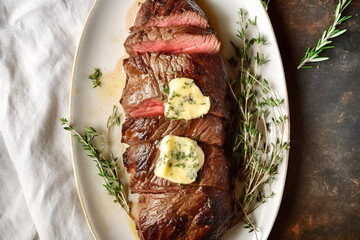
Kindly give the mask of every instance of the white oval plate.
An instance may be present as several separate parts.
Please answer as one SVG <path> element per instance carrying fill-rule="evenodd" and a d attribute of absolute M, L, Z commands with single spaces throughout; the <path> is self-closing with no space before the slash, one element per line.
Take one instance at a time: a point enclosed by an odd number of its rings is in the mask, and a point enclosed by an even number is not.
<path fill-rule="evenodd" d="M 87 19 L 77 51 L 74 63 L 70 101 L 70 119 L 75 129 L 81 130 L 84 126 L 92 126 L 99 131 L 104 131 L 107 118 L 111 113 L 113 105 L 119 105 L 118 103 L 124 83 L 123 74 L 111 72 L 115 68 L 119 59 L 126 55 L 122 44 L 128 35 L 128 29 L 131 25 L 138 7 L 138 1 L 120 0 L 97 0 L 93 6 Z M 103 181 L 99 176 L 95 164 L 75 141 L 71 140 L 74 171 L 81 203 L 87 220 L 96 239 L 136 239 L 134 229 L 130 222 L 118 204 L 112 202 L 112 197 L 108 196 L 105 189 L 102 185 Z M 259 32 L 266 36 L 268 44 L 264 51 L 265 57 L 271 60 L 262 70 L 263 76 L 268 79 L 280 97 L 285 99 L 284 109 L 287 116 L 289 116 L 287 93 L 285 78 L 281 59 L 273 30 L 267 14 L 259 0 L 225 0 L 221 1 L 215 0 L 201 0 L 197 1 L 209 18 L 211 24 L 218 33 L 223 44 L 223 54 L 225 58 L 231 56 L 230 40 L 236 40 L 235 34 L 238 27 L 236 23 L 238 19 L 237 11 L 240 7 L 247 10 L 250 18 L 257 16 L 258 28 Z M 280 205 L 286 178 L 287 162 L 288 156 L 285 156 L 278 169 L 278 174 L 272 188 L 276 195 L 255 211 L 251 216 L 256 222 L 259 239 L 267 239 L 269 235 L 277 215 Z M 238 224 L 227 233 L 225 239 L 255 239 L 254 233 L 249 234 L 242 224 Z M 93 90 L 91 82 L 87 77 L 93 70 L 95 66 L 101 68 L 105 76 L 106 81 L 102 81 L 101 86 Z M 125 147 L 117 141 L 113 143 L 116 155 L 120 157 Z M 120 130 L 112 136 L 116 139 L 120 139 Z M 289 128 L 285 135 L 285 142 L 289 137 Z"/>

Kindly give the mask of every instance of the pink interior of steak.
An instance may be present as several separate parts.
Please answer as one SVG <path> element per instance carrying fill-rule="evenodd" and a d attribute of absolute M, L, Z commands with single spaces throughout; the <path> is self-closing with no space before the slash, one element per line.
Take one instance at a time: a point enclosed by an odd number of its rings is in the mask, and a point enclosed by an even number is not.
<path fill-rule="evenodd" d="M 132 46 L 133 51 L 137 54 L 142 54 L 148 52 L 154 52 L 177 53 L 200 53 L 217 54 L 220 49 L 220 43 L 214 35 L 209 35 L 205 36 L 197 35 L 194 36 L 184 35 L 179 36 L 179 37 L 163 41 L 164 40 L 152 41 L 146 41 L 137 43 Z"/>
<path fill-rule="evenodd" d="M 131 33 L 124 43 L 125 48 L 128 54 L 131 56 L 137 55 L 148 52 L 169 53 L 199 53 L 218 54 L 220 47 L 220 43 L 213 29 L 204 29 L 193 26 L 173 26 L 164 28 L 156 27 L 148 27 L 140 29 Z"/>
<path fill-rule="evenodd" d="M 158 98 L 151 98 L 153 99 L 146 100 L 144 101 L 136 107 L 132 109 L 129 113 L 130 116 L 134 118 L 145 117 L 154 116 L 163 115 L 164 113 L 165 108 L 163 102 Z"/>

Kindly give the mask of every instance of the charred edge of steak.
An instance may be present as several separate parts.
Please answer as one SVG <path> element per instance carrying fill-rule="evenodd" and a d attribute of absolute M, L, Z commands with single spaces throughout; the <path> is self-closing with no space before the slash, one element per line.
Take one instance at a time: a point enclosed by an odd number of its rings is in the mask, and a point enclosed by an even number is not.
<path fill-rule="evenodd" d="M 208 21 L 204 13 L 196 3 L 192 0 L 148 0 L 142 4 L 138 13 L 137 14 L 134 25 L 130 30 L 134 31 L 138 28 L 148 27 L 149 26 L 162 27 L 175 26 L 186 25 L 190 25 L 197 26 L 202 28 L 206 28 L 209 26 Z"/>
<path fill-rule="evenodd" d="M 221 118 L 211 115 L 206 115 L 202 118 L 199 118 L 186 121 L 187 120 L 171 120 L 162 116 L 142 118 L 132 119 L 127 119 L 122 126 L 122 142 L 126 143 L 130 145 L 146 142 L 159 140 L 168 135 L 173 135 L 187 137 L 211 145 L 213 144 L 221 147 L 223 145 L 225 138 L 225 131 Z"/>
<path fill-rule="evenodd" d="M 232 199 L 229 192 L 209 187 L 202 187 L 195 189 L 185 189 L 175 192 L 160 194 L 141 194 L 139 198 L 139 214 L 136 219 L 136 224 L 141 239 L 176 239 L 180 240 L 185 239 L 189 240 L 196 239 L 213 240 L 222 239 L 230 223 L 232 215 Z"/>
<path fill-rule="evenodd" d="M 132 109 L 137 108 L 144 102 L 155 98 L 159 103 L 161 98 L 165 99 L 167 96 L 163 91 L 164 87 L 168 87 L 168 82 L 177 77 L 185 77 L 193 79 L 204 95 L 209 96 L 211 101 L 211 107 L 209 113 L 216 116 L 228 118 L 229 115 L 225 105 L 226 85 L 226 81 L 228 74 L 224 60 L 221 56 L 212 54 L 167 54 L 148 53 L 141 55 L 128 58 L 124 60 L 123 64 L 127 79 L 120 102 L 123 107 L 127 117 L 142 117 L 141 115 L 131 116 Z M 153 116 L 159 115 L 154 112 Z"/>
<path fill-rule="evenodd" d="M 133 193 L 160 193 L 172 191 L 176 191 L 181 189 L 180 185 L 158 177 L 154 174 L 155 164 L 159 156 L 160 152 L 158 147 L 159 141 L 155 142 L 148 142 L 130 146 L 123 155 L 124 166 L 125 166 L 130 176 L 130 188 Z M 203 166 L 199 171 L 195 183 L 184 185 L 184 189 L 202 186 L 209 186 L 224 190 L 229 189 L 229 164 L 224 154 L 223 149 L 213 145 L 199 144 L 205 155 L 205 162 Z"/>
<path fill-rule="evenodd" d="M 219 52 L 221 43 L 219 41 L 215 31 L 211 29 L 204 29 L 193 26 L 175 26 L 173 27 L 160 28 L 154 27 L 147 27 L 131 33 L 126 40 L 124 44 L 127 53 L 131 56 L 142 54 L 148 52 L 182 53 L 203 53 L 216 54 Z"/>

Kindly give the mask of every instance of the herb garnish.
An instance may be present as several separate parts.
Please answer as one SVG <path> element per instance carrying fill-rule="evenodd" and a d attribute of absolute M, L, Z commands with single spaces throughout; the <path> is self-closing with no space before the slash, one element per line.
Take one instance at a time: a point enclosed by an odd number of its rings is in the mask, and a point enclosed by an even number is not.
<path fill-rule="evenodd" d="M 334 46 L 327 46 L 333 42 L 328 40 L 339 36 L 346 32 L 346 29 L 340 30 L 336 29 L 336 27 L 345 21 L 352 17 L 350 16 L 345 16 L 341 17 L 342 13 L 351 2 L 353 0 L 339 0 L 338 4 L 335 11 L 334 22 L 329 28 L 329 29 L 324 31 L 321 38 L 318 41 L 317 46 L 312 48 L 308 48 L 303 59 L 301 61 L 297 69 L 304 68 L 312 68 L 312 66 L 305 65 L 312 62 L 318 62 L 325 61 L 329 59 L 329 57 L 319 57 L 319 55 L 323 50 L 328 49 L 334 48 Z"/>
<path fill-rule="evenodd" d="M 167 94 L 169 94 L 169 87 L 165 86 L 162 91 Z"/>
<path fill-rule="evenodd" d="M 113 107 L 113 111 L 111 115 L 109 117 L 107 123 L 107 127 L 108 133 L 110 129 L 113 124 L 116 123 L 117 126 L 120 126 L 120 120 L 121 114 L 118 114 L 117 112 L 118 108 L 114 105 Z"/>
<path fill-rule="evenodd" d="M 176 164 L 175 167 L 180 167 L 185 168 L 186 164 L 185 166 L 185 163 L 178 163 L 180 164 Z"/>
<path fill-rule="evenodd" d="M 264 57 L 263 48 L 267 43 L 266 39 L 256 31 L 256 17 L 253 21 L 247 18 L 247 12 L 242 9 L 238 12 L 240 19 L 238 23 L 240 28 L 236 36 L 241 40 L 242 46 L 240 49 L 235 43 L 231 42 L 235 52 L 235 56 L 229 59 L 229 63 L 235 73 L 236 77 L 228 82 L 231 94 L 236 105 L 235 115 L 231 119 L 229 128 L 228 141 L 233 148 L 228 151 L 231 152 L 232 168 L 232 181 L 235 191 L 235 196 L 234 207 L 235 213 L 234 222 L 245 221 L 245 228 L 249 228 L 250 232 L 254 231 L 257 239 L 255 223 L 249 219 L 249 214 L 266 201 L 266 199 L 273 196 L 271 189 L 271 184 L 277 172 L 277 168 L 285 153 L 289 148 L 289 144 L 284 140 L 284 136 L 287 125 L 287 116 L 283 114 L 281 105 L 285 100 L 279 99 L 267 80 L 262 77 L 259 73 L 260 68 L 269 61 Z M 270 137 L 270 124 L 273 126 L 271 134 L 276 137 Z M 250 39 L 250 35 L 255 36 Z"/>
<path fill-rule="evenodd" d="M 120 123 L 120 114 L 117 114 L 117 108 L 118 107 L 114 106 L 112 115 L 109 118 L 107 122 L 107 133 L 105 138 L 98 132 L 92 127 L 88 127 L 84 128 L 85 133 L 82 135 L 75 130 L 65 117 L 60 119 L 60 120 L 65 130 L 72 132 L 75 139 L 81 144 L 83 149 L 89 152 L 89 156 L 96 162 L 96 166 L 99 171 L 98 175 L 102 177 L 105 182 L 104 186 L 109 194 L 115 198 L 114 202 L 118 202 L 128 215 L 131 219 L 130 208 L 124 193 L 124 186 L 120 179 L 118 175 L 116 162 L 118 158 L 114 156 L 111 151 L 109 157 L 104 157 L 103 146 L 100 148 L 93 143 L 94 137 L 100 137 L 103 144 L 108 136 L 111 127 L 115 122 L 119 127 Z"/>
<path fill-rule="evenodd" d="M 270 1 L 271 0 L 262 0 L 262 3 L 266 11 L 267 9 L 268 11 L 268 5 Z"/>
<path fill-rule="evenodd" d="M 95 87 L 100 86 L 101 82 L 99 79 L 102 75 L 102 73 L 100 69 L 98 68 L 94 68 L 94 73 L 89 74 L 88 79 L 92 80 L 93 86 L 93 88 L 97 88 Z"/>

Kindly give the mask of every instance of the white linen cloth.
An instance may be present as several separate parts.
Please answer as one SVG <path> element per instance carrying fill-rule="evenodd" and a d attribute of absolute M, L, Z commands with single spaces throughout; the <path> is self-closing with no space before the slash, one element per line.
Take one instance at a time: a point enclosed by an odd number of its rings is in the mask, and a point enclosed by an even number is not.
<path fill-rule="evenodd" d="M 93 239 L 92 235 L 85 220 L 77 194 L 70 155 L 69 134 L 61 127 L 59 118 L 63 116 L 68 117 L 68 104 L 72 67 L 75 52 L 86 17 L 94 0 L 79 1 L 63 0 L 0 0 L 0 6 L 0 148 L 0 239 Z"/>

